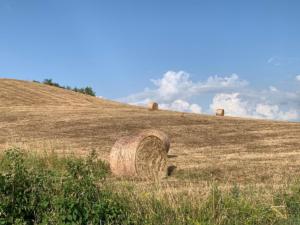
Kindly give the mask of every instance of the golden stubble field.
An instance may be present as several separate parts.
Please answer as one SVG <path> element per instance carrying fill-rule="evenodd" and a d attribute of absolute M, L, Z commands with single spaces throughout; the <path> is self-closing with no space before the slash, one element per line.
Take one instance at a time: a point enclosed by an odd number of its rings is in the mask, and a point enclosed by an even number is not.
<path fill-rule="evenodd" d="M 158 129 L 168 134 L 171 140 L 171 148 L 169 154 L 169 164 L 178 167 L 174 172 L 165 182 L 176 187 L 190 187 L 201 188 L 208 185 L 210 181 L 215 181 L 224 186 L 236 184 L 261 186 L 270 185 L 277 187 L 300 176 L 300 123 L 294 123 L 212 116 L 180 113 L 167 111 L 150 111 L 144 108 L 126 105 L 36 83 L 6 79 L 0 79 L 0 150 L 2 151 L 12 146 L 19 146 L 31 151 L 44 152 L 55 152 L 63 154 L 85 155 L 93 149 L 97 150 L 99 155 L 102 159 L 107 160 L 112 146 L 119 137 L 138 132 L 143 129 L 153 128 Z"/>

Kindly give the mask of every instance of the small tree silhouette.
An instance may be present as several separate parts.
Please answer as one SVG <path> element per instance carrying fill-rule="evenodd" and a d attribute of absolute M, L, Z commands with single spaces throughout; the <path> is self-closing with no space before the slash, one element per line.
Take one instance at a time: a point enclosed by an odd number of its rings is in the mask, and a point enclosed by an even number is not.
<path fill-rule="evenodd" d="M 53 80 L 51 79 L 44 79 L 43 84 L 44 84 L 57 87 L 65 89 L 75 91 L 73 92 L 78 92 L 84 94 L 92 96 L 96 96 L 96 92 L 91 88 L 93 87 L 88 86 L 84 88 L 76 88 L 78 87 L 73 88 L 69 86 L 62 86 L 57 83 L 53 82 Z M 38 81 L 33 81 L 36 82 Z"/>

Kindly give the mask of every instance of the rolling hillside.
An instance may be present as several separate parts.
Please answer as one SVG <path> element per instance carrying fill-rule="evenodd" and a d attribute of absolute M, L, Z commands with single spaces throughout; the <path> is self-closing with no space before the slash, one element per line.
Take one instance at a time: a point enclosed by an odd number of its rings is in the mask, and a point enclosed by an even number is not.
<path fill-rule="evenodd" d="M 97 149 L 101 158 L 108 159 L 109 153 L 112 146 L 119 137 L 136 132 L 142 129 L 151 128 L 159 129 L 167 133 L 171 137 L 170 164 L 177 165 L 177 171 L 174 175 L 174 179 L 205 181 L 212 178 L 224 183 L 259 184 L 280 184 L 283 180 L 300 175 L 300 123 L 294 123 L 247 119 L 188 114 L 166 111 L 149 111 L 144 108 L 131 106 L 101 99 L 46 85 L 30 82 L 6 79 L 0 79 L 0 151 L 12 146 L 17 146 L 34 151 L 53 151 L 66 154 L 84 155 L 92 149 Z"/>

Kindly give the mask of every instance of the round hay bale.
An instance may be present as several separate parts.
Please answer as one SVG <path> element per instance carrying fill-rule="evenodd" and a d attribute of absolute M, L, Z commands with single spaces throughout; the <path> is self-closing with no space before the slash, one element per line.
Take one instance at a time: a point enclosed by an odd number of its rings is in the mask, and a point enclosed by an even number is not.
<path fill-rule="evenodd" d="M 170 147 L 170 143 L 169 139 L 165 133 L 155 130 L 147 130 L 143 131 L 136 135 L 123 137 L 116 142 L 111 151 L 110 156 L 110 165 L 112 173 L 118 176 L 124 176 L 128 177 L 135 176 L 142 178 L 158 178 L 162 177 L 166 175 L 166 167 L 167 155 Z"/>
<path fill-rule="evenodd" d="M 154 110 L 158 110 L 159 108 L 158 103 L 154 102 L 150 102 L 148 105 L 148 109 L 154 111 Z"/>
<path fill-rule="evenodd" d="M 225 114 L 225 113 L 224 109 L 217 109 L 216 112 L 216 116 L 224 116 Z"/>
<path fill-rule="evenodd" d="M 164 145 L 164 147 L 167 153 L 169 152 L 170 146 L 170 140 L 168 136 L 164 132 L 157 130 L 153 129 L 149 129 L 147 130 L 142 130 L 144 131 L 140 132 L 140 135 L 149 136 L 153 136 L 157 137 L 161 140 Z"/>

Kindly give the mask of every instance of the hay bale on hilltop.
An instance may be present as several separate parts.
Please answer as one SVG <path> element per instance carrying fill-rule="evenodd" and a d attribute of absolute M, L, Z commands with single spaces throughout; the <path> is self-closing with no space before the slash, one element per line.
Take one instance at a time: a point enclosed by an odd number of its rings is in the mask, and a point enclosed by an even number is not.
<path fill-rule="evenodd" d="M 116 142 L 111 151 L 110 156 L 110 166 L 113 173 L 118 176 L 137 176 L 143 178 L 158 178 L 166 175 L 166 166 L 167 156 L 170 146 L 170 142 L 168 137 L 165 133 L 155 130 L 147 130 L 133 136 L 127 136 L 120 139 Z"/>
<path fill-rule="evenodd" d="M 154 111 L 154 110 L 158 110 L 159 108 L 158 103 L 154 102 L 150 102 L 148 105 L 148 109 Z"/>
<path fill-rule="evenodd" d="M 225 114 L 225 110 L 223 109 L 217 109 L 216 112 L 216 116 L 224 116 Z"/>

